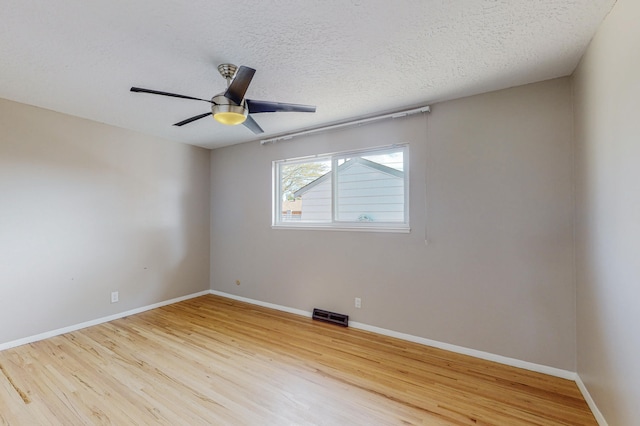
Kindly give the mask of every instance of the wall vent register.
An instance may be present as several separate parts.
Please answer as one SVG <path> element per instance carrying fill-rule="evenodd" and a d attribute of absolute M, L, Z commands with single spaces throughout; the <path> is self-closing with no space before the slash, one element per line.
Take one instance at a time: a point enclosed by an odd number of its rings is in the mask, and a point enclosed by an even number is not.
<path fill-rule="evenodd" d="M 349 316 L 344 314 L 335 313 L 320 309 L 314 307 L 312 318 L 315 320 L 331 323 L 346 327 L 348 326 L 348 322 Z"/>

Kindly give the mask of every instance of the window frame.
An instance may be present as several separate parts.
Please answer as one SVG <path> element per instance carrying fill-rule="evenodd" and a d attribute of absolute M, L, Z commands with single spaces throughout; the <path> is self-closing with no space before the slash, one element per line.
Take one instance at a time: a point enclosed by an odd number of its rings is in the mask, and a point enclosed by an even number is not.
<path fill-rule="evenodd" d="M 355 150 L 313 155 L 272 161 L 272 229 L 281 229 L 329 230 L 410 233 L 410 223 L 409 210 L 410 200 L 409 143 L 403 143 Z M 337 169 L 339 160 L 354 157 L 363 157 L 401 151 L 403 155 L 403 174 L 404 222 L 369 222 L 343 221 L 337 220 L 337 202 L 338 186 Z M 280 174 L 281 166 L 285 165 L 324 160 L 331 161 L 331 220 L 324 222 L 285 222 L 281 220 L 282 210 L 281 178 Z"/>

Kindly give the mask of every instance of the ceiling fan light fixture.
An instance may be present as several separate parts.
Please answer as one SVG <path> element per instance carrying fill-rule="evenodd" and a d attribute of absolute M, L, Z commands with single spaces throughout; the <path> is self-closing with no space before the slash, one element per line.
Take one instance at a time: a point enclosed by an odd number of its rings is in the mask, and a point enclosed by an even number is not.
<path fill-rule="evenodd" d="M 215 120 L 224 125 L 238 125 L 243 123 L 246 119 L 248 115 L 248 110 L 244 101 L 243 101 L 241 105 L 235 105 L 223 96 L 219 95 L 212 99 L 213 103 L 212 108 L 212 113 Z"/>
<path fill-rule="evenodd" d="M 214 119 L 220 123 L 226 125 L 237 125 L 241 124 L 246 120 L 246 116 L 243 114 L 235 112 L 219 112 L 214 115 Z"/>

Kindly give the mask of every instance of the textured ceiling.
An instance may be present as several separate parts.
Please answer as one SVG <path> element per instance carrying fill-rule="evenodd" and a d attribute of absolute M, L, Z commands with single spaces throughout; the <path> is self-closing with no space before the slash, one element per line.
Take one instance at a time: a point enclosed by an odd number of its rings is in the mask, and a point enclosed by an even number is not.
<path fill-rule="evenodd" d="M 228 127 L 206 118 L 180 128 L 170 124 L 208 110 L 208 103 L 128 92 L 131 85 L 208 99 L 227 87 L 215 68 L 219 63 L 228 62 L 258 69 L 246 97 L 253 99 L 318 105 L 317 114 L 291 113 L 261 114 L 253 116 L 269 136 L 370 114 L 389 111 L 568 75 L 573 71 L 595 31 L 616 0 L 327 0 L 323 1 L 121 0 L 99 1 L 75 0 L 3 0 L 0 9 L 0 97 L 186 143 L 210 148 L 261 139 L 243 126 Z"/>

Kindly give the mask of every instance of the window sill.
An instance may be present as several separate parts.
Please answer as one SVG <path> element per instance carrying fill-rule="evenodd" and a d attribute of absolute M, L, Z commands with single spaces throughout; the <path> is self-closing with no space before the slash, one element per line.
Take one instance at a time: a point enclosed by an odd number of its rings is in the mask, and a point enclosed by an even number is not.
<path fill-rule="evenodd" d="M 285 230 L 315 230 L 338 231 L 372 232 L 399 233 L 410 233 L 410 227 L 402 225 L 394 226 L 393 225 L 387 226 L 364 226 L 342 225 L 330 224 L 332 225 L 314 224 L 303 224 L 297 225 L 285 224 L 272 225 L 272 229 Z"/>

